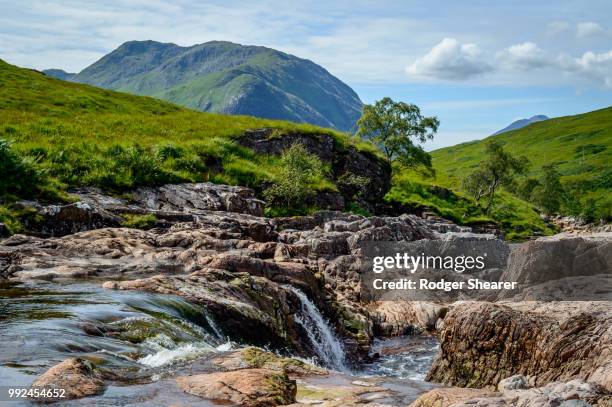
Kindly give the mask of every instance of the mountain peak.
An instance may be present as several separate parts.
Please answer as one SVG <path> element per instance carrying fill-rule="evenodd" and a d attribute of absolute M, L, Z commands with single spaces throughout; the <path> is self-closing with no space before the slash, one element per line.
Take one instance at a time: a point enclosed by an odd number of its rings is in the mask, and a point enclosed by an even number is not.
<path fill-rule="evenodd" d="M 545 115 L 535 115 L 527 119 L 519 119 L 513 122 L 509 125 L 502 129 L 494 133 L 493 135 L 496 135 L 510 131 L 519 129 L 534 123 L 541 121 L 547 120 L 550 118 Z"/>
<path fill-rule="evenodd" d="M 357 94 L 347 85 L 314 62 L 263 46 L 243 45 L 225 41 L 212 41 L 187 47 L 150 40 L 126 42 L 76 75 L 62 78 L 73 81 L 125 92 L 156 97 L 198 110 L 301 122 L 343 130 L 352 130 L 361 113 L 362 103 Z"/>

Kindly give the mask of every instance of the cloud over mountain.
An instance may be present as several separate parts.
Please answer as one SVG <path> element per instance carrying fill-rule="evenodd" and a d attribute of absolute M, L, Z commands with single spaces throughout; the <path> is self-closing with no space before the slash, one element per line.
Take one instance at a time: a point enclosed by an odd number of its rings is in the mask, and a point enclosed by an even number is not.
<path fill-rule="evenodd" d="M 440 79 L 453 80 L 462 80 L 471 78 L 492 70 L 493 68 L 482 59 L 480 49 L 474 44 L 462 44 L 457 40 L 453 38 L 445 38 L 431 49 L 427 54 L 417 60 L 405 69 L 410 76 Z"/>

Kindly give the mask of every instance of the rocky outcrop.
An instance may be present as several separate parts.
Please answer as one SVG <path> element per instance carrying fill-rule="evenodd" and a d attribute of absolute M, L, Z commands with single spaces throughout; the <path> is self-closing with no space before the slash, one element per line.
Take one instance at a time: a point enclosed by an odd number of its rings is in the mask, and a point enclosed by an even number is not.
<path fill-rule="evenodd" d="M 83 231 L 107 227 L 119 226 L 122 219 L 100 207 L 81 202 L 63 205 L 50 205 L 44 206 L 35 202 L 25 201 L 19 201 L 15 205 L 22 208 L 23 214 L 21 221 L 25 229 L 31 233 L 41 236 L 47 237 L 52 236 L 63 236 Z"/>
<path fill-rule="evenodd" d="M 585 380 L 595 380 L 605 386 L 610 386 L 610 358 L 612 354 L 612 311 L 607 303 L 580 302 L 576 303 L 510 303 L 506 305 L 476 302 L 459 304 L 451 309 L 444 319 L 443 328 L 439 335 L 440 341 L 440 351 L 428 375 L 428 380 L 455 386 L 468 387 L 496 386 L 502 379 L 517 374 L 526 375 L 533 386 L 541 386 L 554 381 L 566 381 L 578 378 Z"/>
<path fill-rule="evenodd" d="M 31 387 L 37 388 L 52 389 L 65 389 L 62 399 L 73 399 L 96 395 L 101 393 L 105 390 L 105 385 L 99 374 L 91 363 L 86 360 L 75 358 L 70 358 L 52 367 L 35 380 Z"/>
<path fill-rule="evenodd" d="M 296 382 L 288 378 L 286 374 L 266 369 L 244 369 L 236 371 L 224 372 L 181 377 L 177 378 L 177 385 L 186 392 L 207 399 L 222 401 L 228 401 L 246 407 L 267 407 L 292 404 L 295 400 L 296 390 Z"/>
<path fill-rule="evenodd" d="M 487 390 L 464 388 L 437 388 L 425 393 L 412 403 L 411 402 L 410 407 L 448 407 L 455 406 L 464 401 L 471 400 L 478 398 L 494 396 L 495 393 Z"/>
<path fill-rule="evenodd" d="M 252 189 L 238 186 L 232 186 L 207 183 L 191 183 L 189 184 L 170 184 L 157 188 L 140 188 L 133 192 L 133 197 L 136 202 L 145 208 L 159 211 L 197 213 L 203 211 L 221 211 L 242 213 L 257 216 L 263 216 L 264 202 L 256 198 Z"/>
<path fill-rule="evenodd" d="M 390 187 L 391 177 L 391 167 L 387 162 L 370 152 L 360 151 L 352 147 L 344 147 L 329 134 L 315 134 L 294 132 L 286 134 L 281 137 L 276 137 L 273 129 L 260 129 L 247 132 L 236 141 L 240 144 L 250 148 L 258 153 L 279 155 L 287 148 L 296 143 L 302 144 L 310 153 L 319 157 L 321 161 L 331 165 L 331 176 L 335 182 L 351 174 L 369 179 L 367 184 L 361 186 L 361 200 L 371 208 L 380 207 L 384 196 Z M 355 191 L 355 185 L 339 182 L 339 188 L 345 201 L 353 200 L 359 191 Z M 344 209 L 341 207 L 332 207 L 329 209 Z"/>
<path fill-rule="evenodd" d="M 567 277 L 590 276 L 601 274 L 612 274 L 612 234 L 606 234 L 602 233 L 576 236 L 563 234 L 538 239 L 527 243 L 515 249 L 511 254 L 507 268 L 501 277 L 502 280 L 513 281 L 526 285 L 533 285 Z"/>

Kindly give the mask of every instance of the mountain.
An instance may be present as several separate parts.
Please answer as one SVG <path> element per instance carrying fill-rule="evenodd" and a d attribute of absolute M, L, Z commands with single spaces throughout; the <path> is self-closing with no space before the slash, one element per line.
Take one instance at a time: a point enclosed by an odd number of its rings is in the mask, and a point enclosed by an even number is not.
<path fill-rule="evenodd" d="M 73 73 L 69 73 L 63 70 L 59 69 L 46 69 L 48 70 L 43 70 L 43 73 L 48 76 L 63 80 L 70 80 L 77 74 Z"/>
<path fill-rule="evenodd" d="M 493 134 L 496 135 L 506 132 L 519 129 L 524 127 L 530 124 L 550 119 L 548 116 L 542 115 L 535 115 L 530 118 L 526 119 L 520 119 L 513 122 L 509 125 Z"/>
<path fill-rule="evenodd" d="M 353 90 L 320 66 L 310 61 L 269 48 L 257 46 L 246 46 L 228 42 L 214 41 L 187 47 L 152 41 L 131 41 L 125 43 L 90 66 L 73 76 L 57 70 L 46 71 L 50 76 L 124 92 L 155 97 L 201 111 L 245 115 L 313 124 L 345 131 L 353 129 L 362 109 L 362 102 Z"/>

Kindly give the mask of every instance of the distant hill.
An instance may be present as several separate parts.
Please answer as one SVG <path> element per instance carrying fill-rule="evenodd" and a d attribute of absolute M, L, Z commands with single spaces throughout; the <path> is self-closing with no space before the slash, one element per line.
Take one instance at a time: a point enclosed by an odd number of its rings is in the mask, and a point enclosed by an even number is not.
<path fill-rule="evenodd" d="M 493 139 L 501 142 L 506 150 L 516 155 L 525 155 L 531 163 L 529 176 L 538 177 L 543 166 L 553 164 L 561 174 L 561 180 L 563 184 L 580 191 L 583 201 L 591 198 L 599 200 L 599 205 L 612 205 L 612 125 L 612 106 L 603 109 L 577 115 L 554 118 L 532 124 L 517 130 L 509 131 L 480 140 L 461 144 L 436 150 L 431 153 L 434 166 L 438 172 L 438 180 L 444 185 L 455 188 L 459 187 L 463 178 L 479 166 L 485 155 L 486 142 Z"/>
<path fill-rule="evenodd" d="M 44 74 L 58 79 L 65 80 L 70 80 L 77 74 L 73 73 L 69 73 L 63 70 L 59 69 L 48 69 L 43 71 Z"/>
<path fill-rule="evenodd" d="M 496 135 L 506 132 L 519 129 L 529 125 L 530 124 L 550 119 L 548 116 L 542 115 L 535 115 L 530 118 L 526 119 L 520 119 L 513 122 L 509 125 L 493 134 Z"/>
<path fill-rule="evenodd" d="M 273 49 L 257 46 L 248 46 L 222 41 L 214 41 L 187 47 L 152 41 L 129 41 L 77 74 L 73 75 L 60 70 L 46 70 L 45 74 L 62 79 L 140 95 L 152 96 L 198 110 L 221 113 L 249 115 L 265 118 L 289 120 L 343 130 L 352 130 L 362 110 L 362 103 L 356 93 L 348 86 L 317 64 Z"/>

